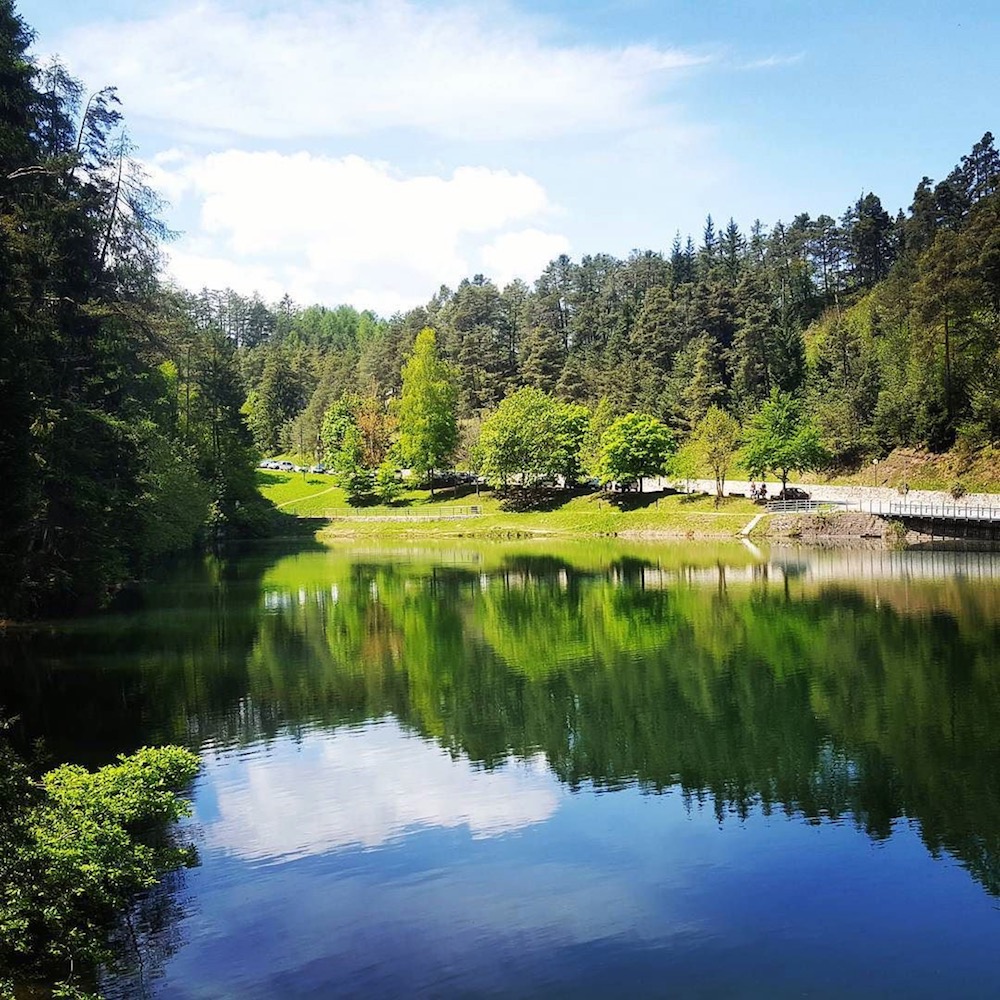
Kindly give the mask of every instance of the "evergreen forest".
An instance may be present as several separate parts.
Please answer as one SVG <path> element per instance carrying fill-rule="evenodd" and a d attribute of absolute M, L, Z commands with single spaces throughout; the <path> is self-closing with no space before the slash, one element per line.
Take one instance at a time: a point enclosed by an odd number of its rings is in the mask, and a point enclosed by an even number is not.
<path fill-rule="evenodd" d="M 171 285 L 162 268 L 163 204 L 142 173 L 114 87 L 91 90 L 57 63 L 36 64 L 30 56 L 32 33 L 9 0 L 0 0 L 0 449 L 5 481 L 0 500 L 0 618 L 97 607 L 118 585 L 164 555 L 213 538 L 267 533 L 270 512 L 255 488 L 254 467 L 260 458 L 282 452 L 322 460 L 348 440 L 372 475 L 407 458 L 397 447 L 420 401 L 405 405 L 407 366 L 440 365 L 426 384 L 457 421 L 425 466 L 476 467 L 479 430 L 505 399 L 527 388 L 609 424 L 635 413 L 657 419 L 681 445 L 711 412 L 723 411 L 745 427 L 777 391 L 807 413 L 830 466 L 847 470 L 899 447 L 981 453 L 1000 440 L 1000 155 L 987 131 L 943 179 L 917 178 L 911 206 L 894 214 L 874 192 L 864 192 L 838 215 L 800 213 L 790 220 L 740 225 L 708 218 L 700 235 L 665 235 L 665 249 L 634 250 L 624 259 L 602 253 L 553 259 L 531 285 L 517 280 L 501 288 L 481 274 L 436 291 L 424 305 L 386 318 L 348 305 L 269 302 L 228 289 L 188 292 Z M 419 357 L 419 334 L 429 328 L 436 357 Z"/>

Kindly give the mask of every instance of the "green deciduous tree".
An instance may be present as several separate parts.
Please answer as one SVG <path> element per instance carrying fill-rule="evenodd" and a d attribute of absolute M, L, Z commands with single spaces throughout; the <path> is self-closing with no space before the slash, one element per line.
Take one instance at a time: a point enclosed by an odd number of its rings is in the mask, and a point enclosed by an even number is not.
<path fill-rule="evenodd" d="M 674 445 L 670 432 L 662 422 L 647 414 L 633 412 L 618 418 L 609 426 L 602 437 L 598 465 L 598 476 L 605 482 L 613 481 L 626 482 L 637 481 L 641 493 L 643 477 L 658 475 L 664 472 Z"/>
<path fill-rule="evenodd" d="M 458 402 L 458 373 L 454 366 L 440 358 L 437 351 L 435 333 L 431 328 L 424 328 L 417 336 L 412 353 L 402 369 L 402 392 L 398 408 L 398 433 L 396 451 L 401 463 L 411 468 L 420 475 L 430 475 L 433 496 L 433 470 L 442 468 L 449 462 L 458 444 L 457 406 Z"/>
<path fill-rule="evenodd" d="M 589 475 L 598 476 L 601 442 L 604 434 L 614 421 L 615 415 L 610 399 L 603 395 L 590 415 L 585 433 L 581 442 L 580 455 L 581 468 Z"/>
<path fill-rule="evenodd" d="M 785 491 L 790 472 L 819 468 L 826 459 L 817 429 L 806 417 L 799 402 L 789 394 L 774 388 L 769 399 L 753 417 L 746 431 L 746 445 L 744 451 L 744 461 L 750 473 L 755 476 L 764 477 L 770 472 L 777 474 Z"/>
<path fill-rule="evenodd" d="M 741 427 L 735 418 L 718 407 L 711 406 L 696 428 L 693 436 L 701 456 L 705 462 L 712 470 L 716 484 L 716 493 L 718 500 L 723 497 L 727 472 L 738 451 L 741 440 Z"/>
<path fill-rule="evenodd" d="M 525 387 L 505 399 L 497 410 L 483 422 L 478 449 L 480 471 L 492 485 L 504 487 L 514 480 L 529 489 L 560 476 L 570 482 L 578 476 L 580 465 L 580 448 L 589 418 L 589 412 L 581 406 L 558 402 L 537 388 Z"/>

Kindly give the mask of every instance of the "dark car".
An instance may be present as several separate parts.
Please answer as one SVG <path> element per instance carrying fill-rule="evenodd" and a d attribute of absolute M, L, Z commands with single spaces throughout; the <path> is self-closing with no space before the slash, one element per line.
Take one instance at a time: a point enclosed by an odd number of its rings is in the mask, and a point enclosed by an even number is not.
<path fill-rule="evenodd" d="M 777 494 L 777 499 L 781 500 L 798 501 L 811 499 L 809 493 L 800 488 L 788 486 Z"/>

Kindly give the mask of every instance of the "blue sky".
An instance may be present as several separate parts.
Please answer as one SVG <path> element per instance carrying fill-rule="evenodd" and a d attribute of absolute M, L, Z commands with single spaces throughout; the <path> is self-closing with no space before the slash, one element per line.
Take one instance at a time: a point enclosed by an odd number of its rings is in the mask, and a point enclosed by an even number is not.
<path fill-rule="evenodd" d="M 522 3 L 397 0 L 22 0 L 18 9 L 36 30 L 38 55 L 56 52 L 90 88 L 118 85 L 133 138 L 153 180 L 171 202 L 167 222 L 184 233 L 169 249 L 169 268 L 178 282 L 192 287 L 228 285 L 276 299 L 286 289 L 300 302 L 350 303 L 387 313 L 425 301 L 439 286 L 482 271 L 502 284 L 517 275 L 530 281 L 553 255 L 668 248 L 676 229 L 699 237 L 708 212 L 721 224 L 732 215 L 745 230 L 757 216 L 767 225 L 803 211 L 838 215 L 863 191 L 875 190 L 890 211 L 907 207 L 920 176 L 942 177 L 986 130 L 998 130 L 1000 14 L 992 3 L 854 2 L 602 0 Z"/>

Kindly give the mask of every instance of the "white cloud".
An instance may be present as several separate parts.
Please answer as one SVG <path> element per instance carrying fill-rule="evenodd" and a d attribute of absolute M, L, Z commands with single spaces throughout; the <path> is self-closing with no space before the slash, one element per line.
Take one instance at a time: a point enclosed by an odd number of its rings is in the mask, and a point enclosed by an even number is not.
<path fill-rule="evenodd" d="M 94 84 L 112 80 L 119 88 L 130 115 L 156 120 L 182 135 L 227 133 L 273 139 L 362 134 L 389 128 L 415 129 L 456 139 L 544 138 L 625 127 L 649 119 L 656 96 L 682 71 L 708 60 L 693 53 L 646 44 L 621 47 L 568 45 L 545 37 L 545 24 L 505 5 L 435 5 L 406 0 L 337 0 L 272 4 L 255 13 L 211 0 L 167 4 L 162 12 L 148 18 L 87 24 L 54 41 L 78 75 Z"/>
<path fill-rule="evenodd" d="M 746 70 L 768 69 L 794 65 L 802 62 L 805 57 L 805 53 L 801 52 L 796 54 L 783 56 L 775 55 L 750 61 L 741 65 L 740 68 Z"/>
<path fill-rule="evenodd" d="M 482 248 L 481 253 L 484 272 L 489 274 L 501 288 L 515 278 L 520 278 L 530 283 L 541 273 L 547 263 L 570 249 L 569 241 L 562 235 L 545 232 L 535 228 L 531 228 L 512 232 L 504 233 Z"/>
<path fill-rule="evenodd" d="M 236 762 L 230 757 L 207 761 L 203 772 L 210 789 L 214 818 L 203 822 L 206 844 L 229 851 L 244 859 L 279 863 L 352 846 L 376 848 L 418 828 L 467 826 L 474 837 L 496 837 L 548 819 L 557 811 L 561 795 L 558 782 L 549 772 L 543 759 L 490 771 L 476 770 L 465 757 L 455 758 L 439 746 L 408 734 L 394 721 L 356 730 L 308 734 L 297 749 L 286 745 L 275 752 Z"/>
<path fill-rule="evenodd" d="M 453 284 L 480 268 L 503 281 L 515 275 L 534 276 L 551 256 L 569 248 L 564 236 L 521 226 L 553 212 L 546 192 L 538 182 L 523 174 L 463 165 L 446 176 L 402 176 L 385 164 L 353 156 L 332 158 L 303 153 L 229 151 L 180 160 L 174 153 L 154 159 L 149 172 L 161 189 L 193 204 L 201 223 L 196 233 L 170 250 L 168 268 L 177 283 L 193 288 L 229 286 L 275 298 L 286 290 L 298 301 L 347 302 L 385 314 L 424 302 L 443 281 Z"/>
<path fill-rule="evenodd" d="M 175 282 L 182 287 L 196 291 L 202 288 L 217 289 L 230 288 L 239 293 L 248 296 L 256 292 L 266 301 L 277 302 L 288 288 L 264 265 L 242 265 L 228 258 L 167 249 L 166 258 L 168 272 Z"/>

